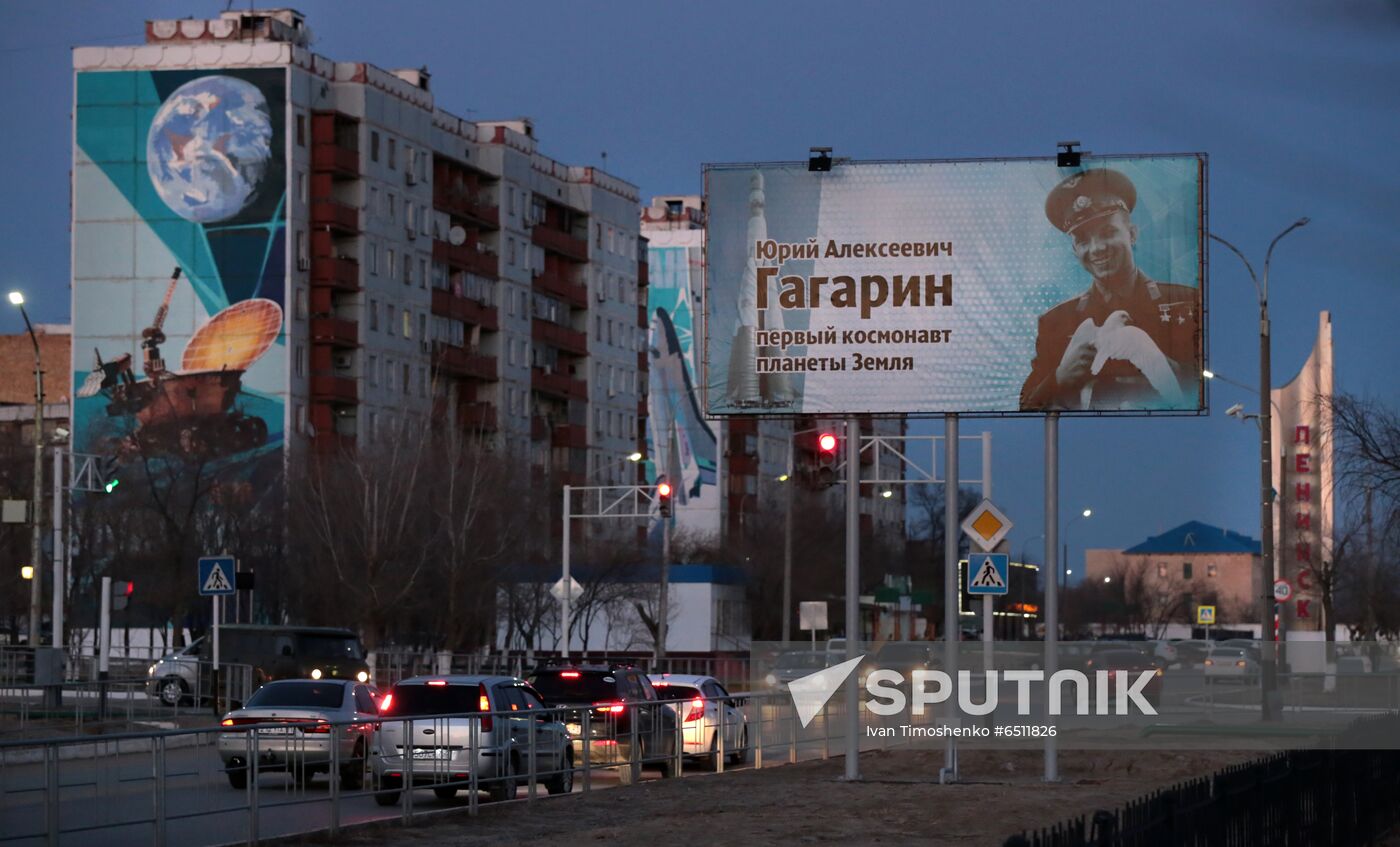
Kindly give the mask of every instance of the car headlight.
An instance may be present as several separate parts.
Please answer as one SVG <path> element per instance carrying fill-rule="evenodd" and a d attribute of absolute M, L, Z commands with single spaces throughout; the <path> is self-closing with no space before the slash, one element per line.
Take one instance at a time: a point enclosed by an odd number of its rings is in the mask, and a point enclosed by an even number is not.
<path fill-rule="evenodd" d="M 356 678 L 360 683 L 366 683 L 369 677 L 367 672 L 363 670 L 357 673 Z"/>
<path fill-rule="evenodd" d="M 157 665 L 153 664 L 148 667 L 147 676 L 154 676 Z"/>
<path fill-rule="evenodd" d="M 778 681 L 777 677 L 771 673 L 765 676 L 765 681 L 769 686 L 773 686 L 777 685 Z"/>
<path fill-rule="evenodd" d="M 318 667 L 312 670 L 310 675 L 313 680 L 319 680 L 322 676 L 322 672 Z"/>

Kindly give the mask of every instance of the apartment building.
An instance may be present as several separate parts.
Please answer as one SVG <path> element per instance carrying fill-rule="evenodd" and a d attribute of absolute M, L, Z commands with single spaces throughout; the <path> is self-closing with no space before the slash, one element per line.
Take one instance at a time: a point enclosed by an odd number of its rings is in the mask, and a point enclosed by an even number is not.
<path fill-rule="evenodd" d="M 91 355 L 130 374 L 130 401 L 138 405 L 177 387 L 208 392 L 201 435 L 229 456 L 254 463 L 298 443 L 323 451 L 367 448 L 408 422 L 431 416 L 577 483 L 632 467 L 624 458 L 638 448 L 646 387 L 644 254 L 639 237 L 637 187 L 595 168 L 566 165 L 543 153 L 530 119 L 473 122 L 437 105 L 428 69 L 385 70 L 366 62 L 340 62 L 310 51 L 306 18 L 286 9 L 225 12 L 214 20 L 148 20 L 144 46 L 75 48 L 74 247 L 74 370 L 84 375 Z M 110 441 L 111 391 L 77 403 L 78 450 Z M 171 421 L 173 450 L 180 437 L 190 426 Z"/>

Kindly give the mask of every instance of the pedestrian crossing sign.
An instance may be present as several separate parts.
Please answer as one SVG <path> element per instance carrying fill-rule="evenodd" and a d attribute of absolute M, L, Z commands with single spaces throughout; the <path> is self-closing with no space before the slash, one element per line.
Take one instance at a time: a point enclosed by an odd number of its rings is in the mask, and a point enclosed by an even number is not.
<path fill-rule="evenodd" d="M 1197 625 L 1214 625 L 1216 622 L 1216 607 L 1213 605 L 1202 605 L 1197 607 Z"/>
<path fill-rule="evenodd" d="M 236 571 L 236 560 L 230 556 L 221 556 L 217 557 L 201 557 L 198 561 L 198 579 L 199 593 L 203 596 L 230 595 L 235 593 L 234 578 Z"/>
<path fill-rule="evenodd" d="M 1006 595 L 1009 590 L 1009 555 L 992 553 L 971 553 L 967 561 L 967 590 L 970 595 Z"/>

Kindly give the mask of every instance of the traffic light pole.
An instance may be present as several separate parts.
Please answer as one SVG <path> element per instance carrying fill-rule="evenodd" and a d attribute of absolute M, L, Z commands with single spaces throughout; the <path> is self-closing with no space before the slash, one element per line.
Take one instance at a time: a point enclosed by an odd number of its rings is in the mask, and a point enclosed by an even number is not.
<path fill-rule="evenodd" d="M 860 539 L 859 534 L 860 438 L 857 418 L 847 420 L 846 443 L 846 550 L 845 617 L 846 622 L 845 659 L 850 662 L 859 656 L 861 629 L 859 610 L 860 567 L 859 562 Z M 856 680 L 853 674 L 846 682 L 846 736 L 845 779 L 851 781 L 859 780 L 860 713 Z"/>
<path fill-rule="evenodd" d="M 662 514 L 661 518 L 662 528 L 662 558 L 659 584 L 657 635 L 654 654 L 657 663 L 665 659 L 668 628 L 668 603 L 670 552 L 671 516 Z M 661 672 L 659 665 L 656 671 Z"/>
<path fill-rule="evenodd" d="M 65 497 L 63 449 L 55 446 L 53 453 L 53 490 L 52 513 L 53 534 L 52 555 L 53 563 L 52 616 L 52 643 L 55 648 L 62 649 L 65 641 L 65 628 L 64 611 L 66 592 L 66 546 L 64 542 L 63 529 L 66 502 Z"/>
<path fill-rule="evenodd" d="M 572 486 L 565 484 L 563 489 L 562 530 L 562 583 L 563 589 L 560 593 L 561 615 L 561 648 L 560 655 L 565 658 L 569 658 L 569 651 L 571 615 L 571 525 L 571 495 Z"/>

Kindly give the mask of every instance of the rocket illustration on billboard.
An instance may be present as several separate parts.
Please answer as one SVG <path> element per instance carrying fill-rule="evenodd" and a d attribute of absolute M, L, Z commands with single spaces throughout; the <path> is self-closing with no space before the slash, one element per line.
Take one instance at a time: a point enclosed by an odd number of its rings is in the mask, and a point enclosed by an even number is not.
<path fill-rule="evenodd" d="M 760 260 L 755 245 L 768 239 L 765 204 L 764 175 L 756 171 L 750 176 L 749 215 L 746 239 L 748 254 L 743 280 L 738 288 L 737 313 L 728 369 L 728 400 L 733 405 L 763 405 L 762 401 L 795 399 L 791 376 L 787 374 L 757 374 L 754 356 L 778 356 L 781 352 L 775 348 L 756 348 L 755 331 L 785 328 L 780 310 L 772 306 L 761 311 L 758 307 L 758 271 Z M 769 303 L 776 303 L 776 293 L 763 299 Z"/>

